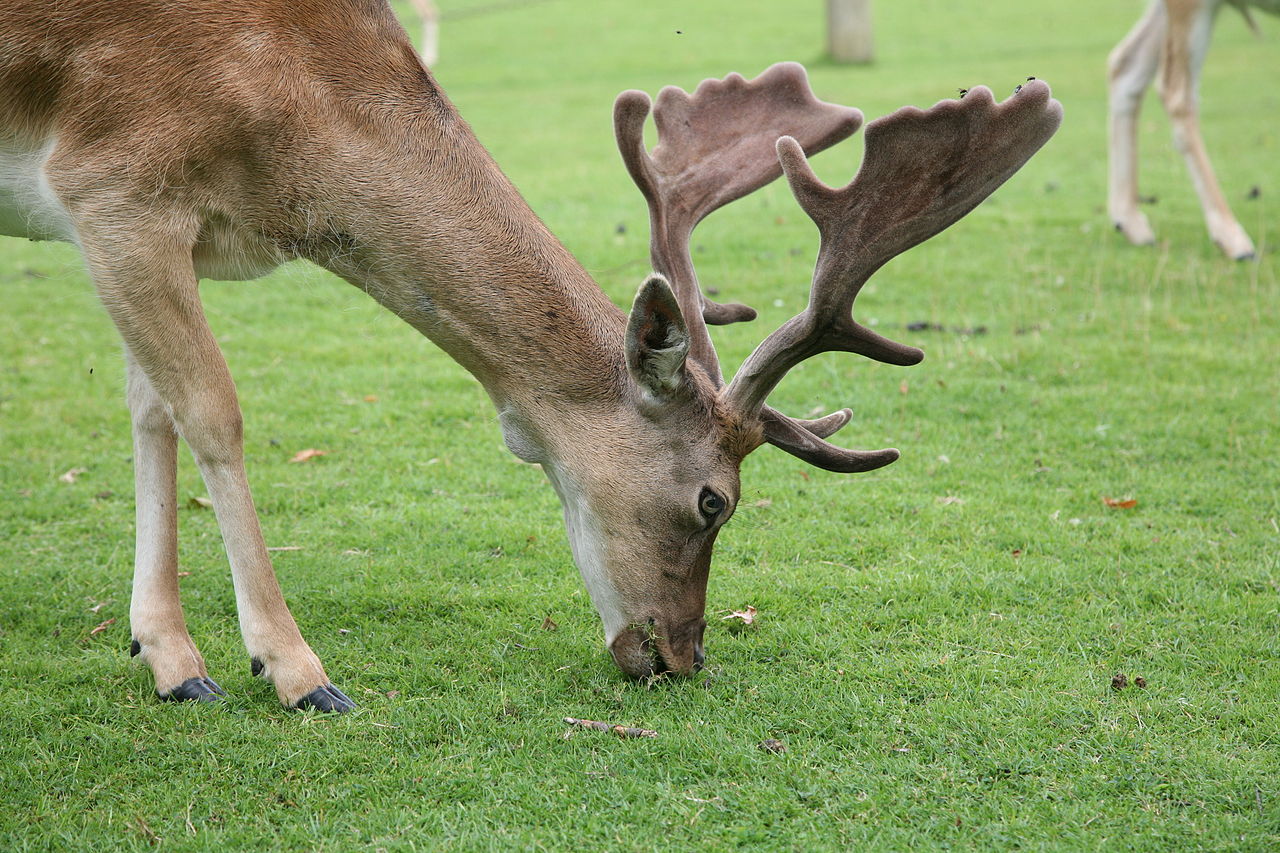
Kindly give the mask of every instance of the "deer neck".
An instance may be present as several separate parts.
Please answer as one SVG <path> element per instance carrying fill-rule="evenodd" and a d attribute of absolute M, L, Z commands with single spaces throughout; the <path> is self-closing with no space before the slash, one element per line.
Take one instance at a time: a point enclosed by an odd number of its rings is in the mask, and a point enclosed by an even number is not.
<path fill-rule="evenodd" d="M 330 208 L 325 225 L 304 239 L 298 250 L 355 284 L 442 348 L 481 382 L 500 412 L 509 447 L 520 457 L 537 461 L 530 445 L 541 435 L 560 432 L 565 419 L 594 418 L 617 407 L 624 394 L 626 372 L 623 346 L 626 317 L 536 216 L 461 119 L 452 113 L 450 120 L 423 126 L 417 138 L 386 140 L 332 159 L 348 163 L 333 172 L 341 184 L 360 159 L 363 171 L 386 170 L 376 180 L 360 181 L 358 187 L 327 194 L 342 201 Z M 366 150 L 378 151 L 378 161 L 368 163 Z"/>

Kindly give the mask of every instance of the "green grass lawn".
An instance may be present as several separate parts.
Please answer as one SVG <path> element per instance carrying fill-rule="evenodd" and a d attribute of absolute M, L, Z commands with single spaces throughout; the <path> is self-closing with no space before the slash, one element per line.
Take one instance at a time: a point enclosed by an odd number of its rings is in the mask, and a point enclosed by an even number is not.
<path fill-rule="evenodd" d="M 1280 20 L 1266 19 L 1258 41 L 1234 13 L 1223 13 L 1203 84 L 1205 135 L 1227 194 L 1261 250 L 1257 263 L 1226 262 L 1206 239 L 1195 198 L 1153 96 L 1143 117 L 1143 189 L 1160 246 L 1128 247 L 1105 219 L 1105 55 L 1138 16 L 1140 3 L 877 2 L 877 64 L 849 69 L 822 60 L 822 2 L 536 2 L 468 16 L 445 0 L 438 79 L 538 212 L 621 305 L 647 272 L 647 215 L 612 143 L 611 99 L 624 88 L 656 89 L 794 59 L 808 64 L 817 94 L 879 115 L 984 82 L 1003 96 L 1030 74 L 1048 80 L 1067 111 L 1061 132 L 1007 186 L 954 228 L 885 267 L 859 299 L 858 317 L 928 353 L 910 370 L 831 353 L 797 368 L 770 401 L 797 416 L 850 404 L 856 414 L 841 443 L 902 448 L 898 464 L 866 476 L 829 475 L 767 446 L 744 462 L 742 509 L 720 538 L 708 596 L 708 673 L 651 687 L 626 681 L 603 652 L 599 623 L 572 565 L 556 499 L 541 473 L 506 453 L 486 395 L 460 367 L 353 288 L 303 263 L 256 282 L 205 284 L 206 309 L 240 386 L 249 468 L 269 545 L 282 583 L 305 635 L 360 711 L 337 718 L 282 711 L 270 686 L 250 677 L 213 513 L 194 504 L 180 510 L 184 601 L 192 634 L 230 699 L 227 710 L 156 702 L 149 673 L 127 656 L 134 499 L 119 343 L 71 247 L 0 239 L 0 849 L 786 849 L 1276 849 L 1280 844 L 1280 296 L 1275 247 L 1280 234 Z M 817 233 L 779 183 L 713 216 L 694 237 L 702 282 L 762 310 L 758 322 L 714 330 L 726 371 L 804 303 Z M 860 136 L 813 160 L 827 183 L 846 183 L 861 156 Z M 566 729 L 565 715 L 657 729 L 652 741 Z M 178 482 L 182 501 L 206 494 L 185 450 Z M 719 614 L 755 605 L 758 624 L 735 632 Z M 304 447 L 329 453 L 303 466 L 287 460 Z M 1136 498 L 1133 509 L 1108 508 L 1102 498 Z M 786 744 L 781 755 L 758 748 L 769 737 Z"/>

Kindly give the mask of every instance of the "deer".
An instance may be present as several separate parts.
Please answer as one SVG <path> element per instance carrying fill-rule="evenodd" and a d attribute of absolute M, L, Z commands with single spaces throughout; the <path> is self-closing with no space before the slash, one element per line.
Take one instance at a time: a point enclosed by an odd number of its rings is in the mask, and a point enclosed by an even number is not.
<path fill-rule="evenodd" d="M 1230 259 L 1245 260 L 1255 257 L 1254 243 L 1233 213 L 1216 178 L 1201 135 L 1199 123 L 1199 83 L 1216 16 L 1225 4 L 1241 10 L 1252 30 L 1258 32 L 1250 8 L 1280 15 L 1280 0 L 1151 0 L 1141 19 L 1109 55 L 1109 168 L 1108 213 L 1116 229 L 1134 245 L 1154 245 L 1155 235 L 1145 214 L 1139 209 L 1137 121 L 1144 93 L 1158 73 L 1157 90 L 1171 123 L 1175 145 L 1184 160 L 1199 198 L 1210 238 Z"/>
<path fill-rule="evenodd" d="M 909 106 L 867 125 L 864 164 L 851 184 L 833 189 L 817 178 L 806 158 L 853 134 L 864 122 L 860 110 L 818 100 L 798 63 L 776 63 L 751 81 L 735 73 L 685 90 L 621 93 L 613 118 L 620 153 L 650 209 L 652 273 L 644 278 L 627 313 L 616 306 L 527 205 L 435 82 L 384 1 L 313 0 L 75 0 L 50 11 L 42 0 L 15 0 L 0 23 L 0 225 L 7 234 L 78 245 L 101 302 L 122 337 L 135 467 L 136 545 L 130 613 L 131 653 L 149 667 L 160 699 L 217 702 L 224 696 L 187 629 L 178 590 L 175 468 L 178 438 L 190 448 L 210 496 L 227 553 L 242 637 L 253 673 L 271 682 L 284 707 L 345 712 L 356 706 L 330 679 L 287 607 L 264 542 L 249 486 L 236 388 L 200 305 L 200 279 L 253 278 L 292 258 L 306 258 L 353 284 L 443 349 L 480 382 L 495 407 L 503 442 L 516 457 L 541 466 L 561 501 L 570 550 L 602 623 L 606 647 L 618 669 L 634 679 L 690 675 L 704 664 L 705 602 L 713 545 L 738 504 L 741 460 L 765 442 L 829 472 L 868 472 L 898 459 L 898 450 L 848 450 L 825 440 L 852 419 L 848 408 L 814 421 L 791 418 L 768 406 L 769 393 L 797 363 L 832 350 L 899 365 L 917 364 L 924 352 L 883 337 L 852 318 L 853 300 L 880 266 L 960 219 L 1017 171 L 1057 130 L 1063 111 L 1044 82 L 1034 81 L 1000 103 L 983 86 L 924 111 Z M 822 236 L 807 309 L 764 338 L 728 382 L 721 371 L 707 326 L 753 319 L 754 309 L 704 297 L 691 262 L 690 235 L 701 218 L 783 175 Z M 659 144 L 646 151 L 642 128 L 652 111 Z"/>
<path fill-rule="evenodd" d="M 435 65 L 438 59 L 439 29 L 439 12 L 434 0 L 409 0 L 422 29 L 422 43 L 421 54 L 424 64 L 430 67 Z"/>

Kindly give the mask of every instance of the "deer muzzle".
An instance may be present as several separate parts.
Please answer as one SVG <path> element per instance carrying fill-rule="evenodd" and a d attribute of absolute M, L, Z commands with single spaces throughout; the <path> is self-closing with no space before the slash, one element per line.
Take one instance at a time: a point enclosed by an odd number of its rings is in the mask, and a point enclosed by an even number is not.
<path fill-rule="evenodd" d="M 637 679 L 671 674 L 687 676 L 702 668 L 705 658 L 703 640 L 706 622 L 699 616 L 696 620 L 673 626 L 665 625 L 662 620 L 652 619 L 645 624 L 633 625 L 619 634 L 610 645 L 610 651 L 615 663 L 623 672 Z"/>

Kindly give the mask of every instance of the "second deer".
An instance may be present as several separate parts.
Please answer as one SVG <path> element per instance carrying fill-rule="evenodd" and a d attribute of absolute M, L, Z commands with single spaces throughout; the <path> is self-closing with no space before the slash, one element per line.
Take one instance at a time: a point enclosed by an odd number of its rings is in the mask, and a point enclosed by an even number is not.
<path fill-rule="evenodd" d="M 1214 174 L 1199 128 L 1199 82 L 1217 14 L 1225 4 L 1239 9 L 1256 31 L 1250 7 L 1280 15 L 1280 0 L 1152 0 L 1142 18 L 1111 54 L 1109 62 L 1110 100 L 1110 170 L 1108 212 L 1115 226 L 1131 242 L 1142 245 L 1155 243 L 1155 236 L 1146 216 L 1139 210 L 1138 181 L 1137 119 L 1143 96 L 1154 78 L 1157 82 L 1157 91 L 1173 126 L 1174 143 L 1184 159 L 1201 204 L 1210 237 L 1228 257 L 1241 260 L 1254 257 L 1255 247 L 1252 241 L 1233 213 Z"/>

